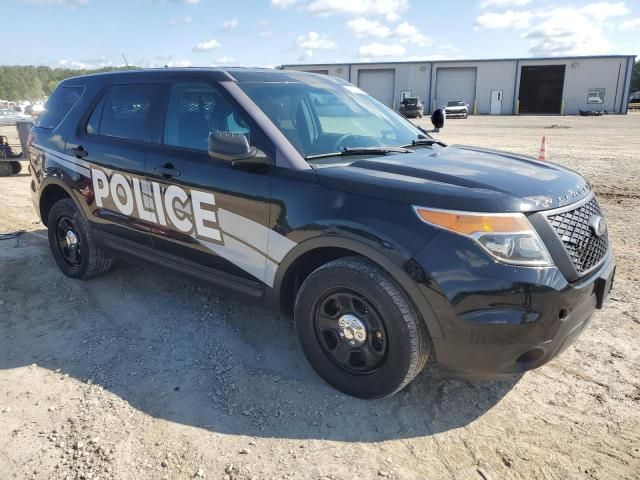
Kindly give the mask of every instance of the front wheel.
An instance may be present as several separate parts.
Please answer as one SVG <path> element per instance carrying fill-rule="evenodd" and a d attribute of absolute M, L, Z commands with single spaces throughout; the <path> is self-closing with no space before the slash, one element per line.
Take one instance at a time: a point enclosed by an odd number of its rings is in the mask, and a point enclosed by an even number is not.
<path fill-rule="evenodd" d="M 47 220 L 49 244 L 54 258 L 59 268 L 65 275 L 73 278 L 88 279 L 108 271 L 112 266 L 113 258 L 103 250 L 98 247 L 93 237 L 87 220 L 71 199 L 58 200 L 52 207 Z"/>
<path fill-rule="evenodd" d="M 392 395 L 406 386 L 423 368 L 429 357 L 429 344 L 427 331 L 422 319 L 405 292 L 380 267 L 365 259 L 354 256 L 333 261 L 315 270 L 303 283 L 297 297 L 295 307 L 295 323 L 297 333 L 306 357 L 316 372 L 330 384 L 344 393 L 361 398 L 379 398 Z"/>

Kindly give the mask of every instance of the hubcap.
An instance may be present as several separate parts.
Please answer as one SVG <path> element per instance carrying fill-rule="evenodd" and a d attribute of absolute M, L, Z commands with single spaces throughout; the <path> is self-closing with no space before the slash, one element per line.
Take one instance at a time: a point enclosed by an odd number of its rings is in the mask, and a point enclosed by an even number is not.
<path fill-rule="evenodd" d="M 76 234 L 71 230 L 69 230 L 66 235 L 65 239 L 68 247 L 77 247 L 78 243 L 78 238 Z"/>
<path fill-rule="evenodd" d="M 345 314 L 339 318 L 338 322 L 339 330 L 339 336 L 346 341 L 352 346 L 361 346 L 365 341 L 367 337 L 367 332 L 364 323 L 357 317 L 351 314 Z"/>
<path fill-rule="evenodd" d="M 82 251 L 80 237 L 71 218 L 64 216 L 58 220 L 56 228 L 56 237 L 59 251 L 64 261 L 69 265 L 73 267 L 77 267 L 81 264 L 82 258 Z"/>
<path fill-rule="evenodd" d="M 354 290 L 340 288 L 329 290 L 319 297 L 314 306 L 314 323 L 316 336 L 324 353 L 336 364 L 341 368 L 352 374 L 368 374 L 377 370 L 385 362 L 388 348 L 387 330 L 383 319 L 371 302 L 363 295 Z"/>

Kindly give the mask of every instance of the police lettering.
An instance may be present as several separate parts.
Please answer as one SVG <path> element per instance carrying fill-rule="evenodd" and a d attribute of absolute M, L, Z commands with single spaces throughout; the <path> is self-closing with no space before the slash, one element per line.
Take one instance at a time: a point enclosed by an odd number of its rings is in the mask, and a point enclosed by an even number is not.
<path fill-rule="evenodd" d="M 110 199 L 117 210 L 124 215 L 132 216 L 135 210 L 139 219 L 165 226 L 169 223 L 181 232 L 189 234 L 195 233 L 196 237 L 214 241 L 221 241 L 221 234 L 217 226 L 217 216 L 213 208 L 216 204 L 214 194 L 191 189 L 190 195 L 183 189 L 175 185 L 170 185 L 163 190 L 159 183 L 147 181 L 117 173 L 112 174 L 110 180 L 102 170 L 92 169 L 93 188 L 96 205 L 103 209 L 105 200 Z M 145 206 L 145 193 L 147 201 Z"/>

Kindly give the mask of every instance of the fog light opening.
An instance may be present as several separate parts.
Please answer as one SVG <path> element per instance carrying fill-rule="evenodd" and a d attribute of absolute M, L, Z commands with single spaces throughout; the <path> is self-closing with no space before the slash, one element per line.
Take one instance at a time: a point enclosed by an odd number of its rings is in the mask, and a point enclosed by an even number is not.
<path fill-rule="evenodd" d="M 567 317 L 567 310 L 565 309 L 561 309 L 559 312 L 559 319 L 562 320 Z"/>
<path fill-rule="evenodd" d="M 544 350 L 540 349 L 541 348 L 537 348 L 526 352 L 521 355 L 516 359 L 516 363 L 521 364 L 528 364 L 535 363 L 541 360 L 545 354 Z"/>

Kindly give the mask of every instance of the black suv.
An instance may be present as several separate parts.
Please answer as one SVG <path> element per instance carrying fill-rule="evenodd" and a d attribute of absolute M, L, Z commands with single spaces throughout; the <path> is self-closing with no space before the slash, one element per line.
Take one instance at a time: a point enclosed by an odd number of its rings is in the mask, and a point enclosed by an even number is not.
<path fill-rule="evenodd" d="M 47 228 L 53 257 L 65 276 L 87 280 L 110 269 L 113 255 L 124 255 L 169 267 L 294 316 L 298 336 L 309 362 L 325 380 L 345 393 L 365 398 L 386 397 L 405 387 L 430 360 L 453 374 L 476 377 L 519 372 L 540 366 L 562 351 L 579 335 L 610 290 L 615 268 L 604 219 L 588 183 L 578 173 L 527 157 L 476 148 L 446 146 L 349 83 L 330 77 L 299 72 L 253 69 L 160 69 L 98 74 L 67 79 L 54 91 L 29 138 L 31 185 L 35 206 Z"/>

